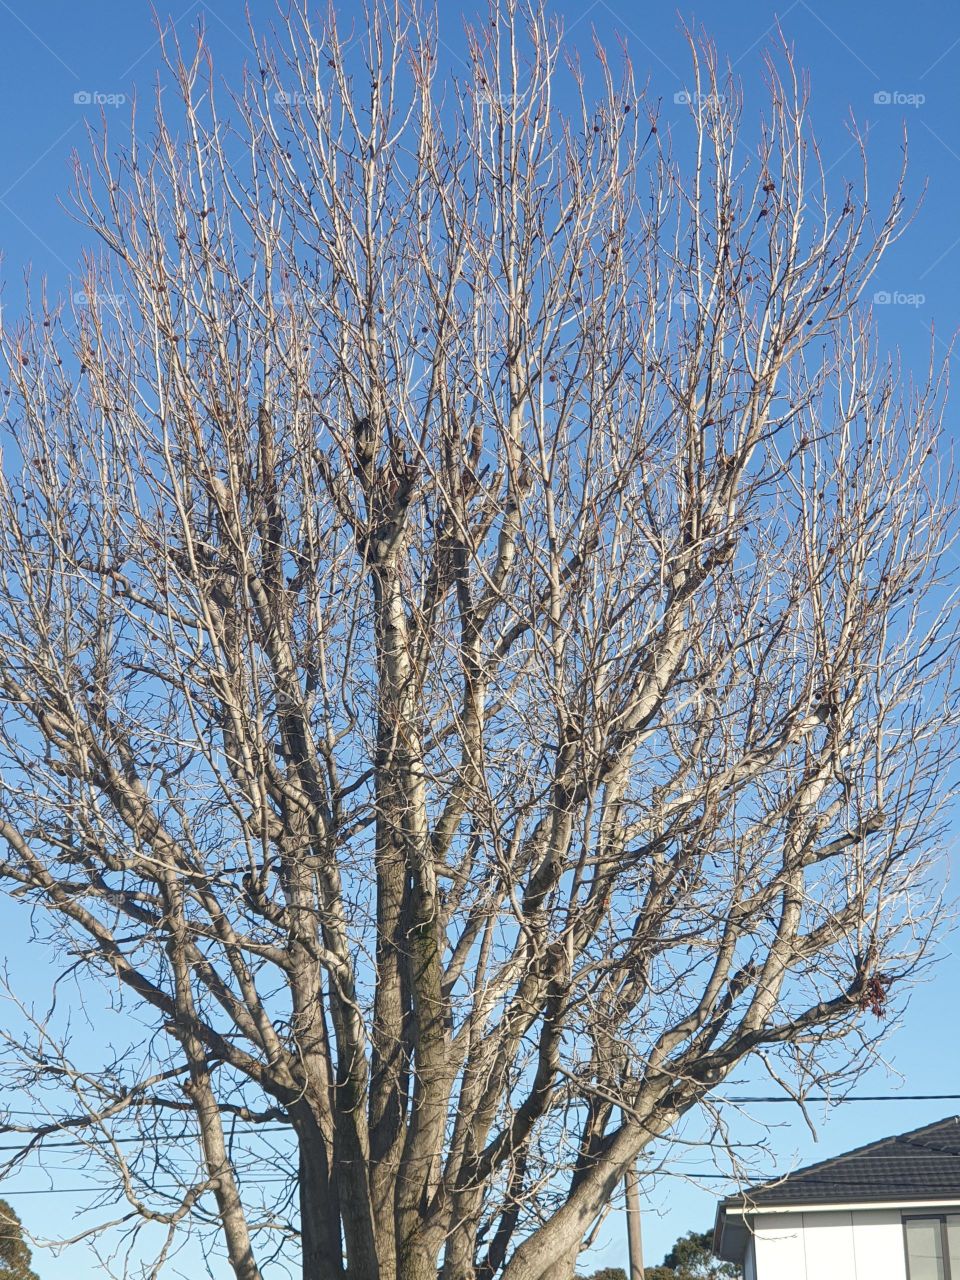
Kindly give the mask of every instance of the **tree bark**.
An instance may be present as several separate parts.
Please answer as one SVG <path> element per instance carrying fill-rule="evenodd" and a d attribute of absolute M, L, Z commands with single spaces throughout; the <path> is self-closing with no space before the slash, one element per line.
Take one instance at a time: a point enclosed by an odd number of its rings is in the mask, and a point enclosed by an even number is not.
<path fill-rule="evenodd" d="M 339 1280 L 344 1274 L 340 1223 L 341 1219 L 338 1183 L 332 1176 L 324 1137 L 304 1102 L 296 1107 L 299 1154 L 298 1182 L 302 1259 L 302 1280 Z"/>

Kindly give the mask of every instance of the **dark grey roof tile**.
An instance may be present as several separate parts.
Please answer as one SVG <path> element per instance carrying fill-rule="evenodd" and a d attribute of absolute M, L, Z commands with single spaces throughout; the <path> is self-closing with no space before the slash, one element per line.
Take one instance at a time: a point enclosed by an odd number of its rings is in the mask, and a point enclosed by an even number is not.
<path fill-rule="evenodd" d="M 951 1117 L 906 1133 L 886 1138 L 832 1158 L 799 1169 L 781 1179 L 752 1187 L 723 1201 L 723 1206 L 769 1207 L 810 1203 L 935 1199 L 960 1199 L 960 1117 Z"/>

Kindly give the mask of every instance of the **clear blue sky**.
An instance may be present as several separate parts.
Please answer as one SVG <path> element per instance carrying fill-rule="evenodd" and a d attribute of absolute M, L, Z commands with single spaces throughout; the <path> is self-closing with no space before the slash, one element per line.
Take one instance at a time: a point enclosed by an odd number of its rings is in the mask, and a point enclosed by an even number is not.
<path fill-rule="evenodd" d="M 777 16 L 812 80 L 813 116 L 837 191 L 854 160 L 848 128 L 851 114 L 868 134 L 874 191 L 882 191 L 899 164 L 902 126 L 908 126 L 911 191 L 928 192 L 914 229 L 889 253 L 875 287 L 899 300 L 876 306 L 881 345 L 901 351 L 905 365 L 922 371 L 928 356 L 932 324 L 941 354 L 960 323 L 960 8 L 947 0 L 921 0 L 909 6 L 889 0 L 826 1 L 712 0 L 681 8 L 684 19 L 703 24 L 744 81 L 748 111 L 761 109 L 760 56 Z M 85 128 L 96 123 L 98 108 L 74 100 L 78 94 L 125 95 L 127 104 L 105 107 L 117 138 L 128 129 L 130 97 L 138 90 L 147 109 L 157 61 L 156 32 L 148 0 L 0 0 L 0 237 L 4 307 L 17 311 L 25 268 L 48 279 L 50 293 L 67 292 L 86 238 L 58 202 L 69 185 L 71 152 L 85 149 Z M 877 1069 L 861 1084 L 860 1093 L 960 1093 L 958 1006 L 960 966 L 947 939 L 941 963 L 913 999 L 903 1024 L 890 1038 L 888 1057 L 895 1075 Z M 564 17 L 569 39 L 587 50 L 593 30 L 612 50 L 625 37 L 641 80 L 649 77 L 652 97 L 662 97 L 664 119 L 684 110 L 673 101 L 685 81 L 687 58 L 678 15 L 670 4 L 638 0 L 556 0 L 551 9 Z M 960 1103 L 899 1101 L 842 1106 L 825 1117 L 820 1108 L 817 1147 L 799 1116 L 786 1107 L 754 1107 L 755 1113 L 780 1125 L 769 1140 L 777 1159 L 765 1167 L 771 1173 L 960 1111 Z M 648 1262 L 658 1262 L 676 1234 L 711 1223 L 719 1180 L 695 1185 L 666 1173 L 650 1184 L 644 1230 Z M 203 17 L 219 70 L 233 78 L 251 54 L 242 0 L 174 4 L 156 0 L 158 11 L 185 33 Z M 68 1230 L 74 1196 L 14 1194 L 43 1184 L 30 1174 L 2 1189 L 37 1232 Z M 41 952 L 25 959 L 26 931 L 12 906 L 0 903 L 0 922 L 14 969 L 43 998 L 46 958 Z M 475 12 L 474 1 L 440 0 L 445 56 L 455 70 L 462 47 L 461 14 Z M 101 1274 L 88 1259 L 69 1255 L 38 1261 L 43 1277 L 81 1280 Z M 605 1229 L 595 1265 L 625 1262 L 622 1225 L 616 1214 Z M 681 1155 L 685 1169 L 713 1172 L 712 1160 L 694 1145 Z M 250 0 L 254 21 L 264 28 L 275 14 L 273 0 Z M 78 1173 L 56 1172 L 52 1183 L 77 1186 Z M 338 0 L 337 9 L 348 17 L 360 10 L 354 0 Z"/>

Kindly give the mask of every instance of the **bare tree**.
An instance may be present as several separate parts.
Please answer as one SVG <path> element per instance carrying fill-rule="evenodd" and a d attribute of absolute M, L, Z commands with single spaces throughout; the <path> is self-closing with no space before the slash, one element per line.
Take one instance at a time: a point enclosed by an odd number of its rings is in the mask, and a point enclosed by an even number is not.
<path fill-rule="evenodd" d="M 0 493 L 0 872 L 66 969 L 113 984 L 147 1039 L 89 1070 L 42 1020 L 4 1039 L 15 1083 L 40 1097 L 50 1119 L 24 1143 L 72 1133 L 130 1203 L 120 1222 L 165 1227 L 161 1262 L 183 1228 L 219 1231 L 235 1276 L 255 1280 L 265 1259 L 291 1258 L 307 1280 L 562 1280 L 629 1166 L 753 1054 L 792 1092 L 858 1068 L 883 1012 L 924 956 L 940 911 L 935 863 L 956 740 L 953 473 L 939 450 L 943 374 L 917 388 L 878 356 L 860 292 L 901 226 L 902 186 L 884 212 L 867 208 L 865 172 L 834 199 L 806 120 L 806 89 L 782 48 L 769 62 L 769 111 L 754 143 L 741 137 L 739 92 L 706 45 L 694 45 L 690 105 L 673 141 L 631 78 L 597 51 L 592 82 L 536 7 L 500 0 L 469 36 L 470 74 L 440 81 L 433 19 L 378 3 L 356 42 L 295 9 L 223 116 L 206 49 L 165 48 L 172 80 L 152 131 L 118 152 L 104 139 L 78 177 L 78 210 L 101 243 L 72 308 L 36 299 L 23 326 L 3 333 L 7 439 Z"/>

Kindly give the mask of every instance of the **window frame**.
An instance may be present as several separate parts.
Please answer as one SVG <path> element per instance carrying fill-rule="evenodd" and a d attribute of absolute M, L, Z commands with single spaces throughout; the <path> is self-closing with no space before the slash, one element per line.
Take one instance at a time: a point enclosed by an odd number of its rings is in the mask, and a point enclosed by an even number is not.
<path fill-rule="evenodd" d="M 950 1259 L 949 1240 L 947 1232 L 947 1217 L 960 1217 L 960 1209 L 953 1212 L 920 1212 L 905 1214 L 901 1214 L 905 1264 L 907 1280 L 913 1280 L 911 1273 L 911 1265 L 908 1245 L 907 1226 L 910 1221 L 917 1221 L 938 1222 L 940 1227 L 940 1238 L 944 1280 L 960 1280 L 960 1275 L 954 1277 Z"/>

